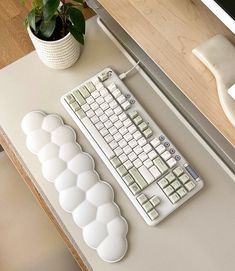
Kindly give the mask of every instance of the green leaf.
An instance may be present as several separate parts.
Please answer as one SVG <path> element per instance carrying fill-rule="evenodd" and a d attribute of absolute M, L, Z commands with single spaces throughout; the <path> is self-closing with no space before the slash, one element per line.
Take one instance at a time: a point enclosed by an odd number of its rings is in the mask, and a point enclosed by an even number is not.
<path fill-rule="evenodd" d="M 69 30 L 70 32 L 77 41 L 83 45 L 84 45 L 84 39 L 83 34 L 76 29 L 73 25 L 69 25 Z"/>
<path fill-rule="evenodd" d="M 40 32 L 42 36 L 48 39 L 53 33 L 55 29 L 56 25 L 56 16 L 54 16 L 50 19 L 52 20 L 46 21 L 42 21 L 42 23 L 40 25 Z"/>
<path fill-rule="evenodd" d="M 28 13 L 27 20 L 28 22 L 30 27 L 35 31 L 36 31 L 36 14 L 35 9 L 33 9 Z"/>
<path fill-rule="evenodd" d="M 43 12 L 44 20 L 48 21 L 49 20 L 50 20 L 52 16 L 56 13 L 58 6 L 59 8 L 60 0 L 48 0 L 46 1 L 44 0 L 46 4 L 45 4 L 43 8 Z"/>
<path fill-rule="evenodd" d="M 85 19 L 82 13 L 79 9 L 74 8 L 70 8 L 69 11 L 69 13 L 70 19 L 72 23 L 79 31 L 80 32 L 84 34 L 85 34 Z"/>
<path fill-rule="evenodd" d="M 78 3 L 83 4 L 84 1 L 82 0 L 71 0 Z"/>

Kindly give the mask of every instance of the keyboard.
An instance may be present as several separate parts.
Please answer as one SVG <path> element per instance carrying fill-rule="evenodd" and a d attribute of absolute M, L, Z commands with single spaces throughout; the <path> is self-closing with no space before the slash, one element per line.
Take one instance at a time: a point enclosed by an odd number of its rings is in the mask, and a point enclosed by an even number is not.
<path fill-rule="evenodd" d="M 187 201 L 203 187 L 203 182 L 198 174 L 153 120 L 114 71 L 110 68 L 106 68 L 100 72 L 61 97 L 61 102 L 69 114 L 97 152 L 121 187 L 147 224 L 153 226 L 157 224 L 180 206 Z"/>

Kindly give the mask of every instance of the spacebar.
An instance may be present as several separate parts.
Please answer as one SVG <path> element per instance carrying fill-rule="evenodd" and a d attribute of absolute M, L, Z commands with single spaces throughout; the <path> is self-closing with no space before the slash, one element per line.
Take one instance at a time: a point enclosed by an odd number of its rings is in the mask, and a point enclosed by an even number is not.
<path fill-rule="evenodd" d="M 83 124 L 86 128 L 93 138 L 97 143 L 101 149 L 105 154 L 108 158 L 109 159 L 113 158 L 115 155 L 111 148 L 109 146 L 100 134 L 96 128 L 93 124 L 88 117 L 85 117 L 81 119 L 81 120 Z"/>

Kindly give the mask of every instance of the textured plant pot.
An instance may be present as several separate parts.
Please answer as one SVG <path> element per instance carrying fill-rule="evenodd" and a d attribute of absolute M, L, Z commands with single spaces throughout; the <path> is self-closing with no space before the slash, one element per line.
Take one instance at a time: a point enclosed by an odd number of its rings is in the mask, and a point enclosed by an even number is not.
<path fill-rule="evenodd" d="M 32 42 L 39 57 L 44 64 L 49 67 L 55 69 L 65 69 L 71 66 L 76 62 L 80 55 L 80 45 L 78 41 L 73 37 L 71 33 L 69 33 L 63 38 L 59 40 L 53 41 L 45 41 L 40 39 L 34 35 L 29 26 L 27 29 Z"/>

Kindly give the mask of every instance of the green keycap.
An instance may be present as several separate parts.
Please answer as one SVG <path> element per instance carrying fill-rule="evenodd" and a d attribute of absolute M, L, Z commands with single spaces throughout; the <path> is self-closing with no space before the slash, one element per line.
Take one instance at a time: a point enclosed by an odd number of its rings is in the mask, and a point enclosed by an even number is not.
<path fill-rule="evenodd" d="M 88 89 L 90 93 L 94 91 L 96 89 L 92 82 L 90 81 L 89 80 L 86 84 L 86 88 Z"/>
<path fill-rule="evenodd" d="M 184 172 L 182 168 L 180 167 L 178 167 L 174 169 L 173 172 L 177 177 L 183 174 Z"/>
<path fill-rule="evenodd" d="M 136 125 L 138 125 L 144 120 L 139 116 L 138 116 L 133 119 L 133 120 Z"/>
<path fill-rule="evenodd" d="M 117 168 L 117 172 L 121 175 L 122 178 L 127 172 L 126 168 L 122 165 Z"/>
<path fill-rule="evenodd" d="M 138 115 L 137 111 L 133 111 L 128 114 L 131 119 L 132 119 L 138 116 Z"/>
<path fill-rule="evenodd" d="M 121 165 L 121 162 L 118 157 L 115 157 L 111 159 L 111 161 L 112 165 L 116 168 Z"/>
<path fill-rule="evenodd" d="M 139 128 L 141 132 L 142 132 L 147 129 L 148 126 L 146 122 L 141 122 L 143 123 L 139 124 L 138 128 Z"/>
<path fill-rule="evenodd" d="M 129 186 L 129 188 L 134 195 L 136 195 L 140 190 L 139 186 L 135 183 L 133 183 L 133 184 Z"/>
<path fill-rule="evenodd" d="M 83 117 L 87 117 L 86 116 L 85 112 L 81 109 L 80 109 L 75 112 L 76 114 L 79 118 L 80 119 L 85 118 Z"/>
<path fill-rule="evenodd" d="M 65 101 L 69 104 L 75 101 L 74 97 L 72 96 L 74 95 L 68 94 L 65 96 Z"/>
<path fill-rule="evenodd" d="M 148 137 L 152 136 L 153 133 L 151 129 L 149 128 L 147 128 L 147 129 L 143 131 L 144 136 L 147 138 L 150 138 Z"/>
<path fill-rule="evenodd" d="M 79 104 L 75 101 L 71 103 L 70 106 L 73 110 L 74 111 L 79 110 L 77 109 L 81 109 L 80 108 Z"/>
<path fill-rule="evenodd" d="M 137 197 L 138 202 L 142 205 L 146 202 L 147 202 L 148 199 L 145 194 L 142 194 Z"/>
<path fill-rule="evenodd" d="M 170 173 L 166 175 L 165 178 L 170 182 L 174 181 L 176 178 L 174 174 L 172 173 Z"/>
<path fill-rule="evenodd" d="M 78 103 L 79 103 L 81 107 L 83 105 L 87 102 L 85 100 L 79 91 L 80 90 L 74 90 L 73 93 L 73 95 Z"/>
<path fill-rule="evenodd" d="M 135 167 L 134 167 L 130 169 L 129 172 L 132 176 L 137 184 L 139 185 L 141 189 L 145 188 L 148 184 L 147 183 L 140 173 L 139 172 Z"/>
<path fill-rule="evenodd" d="M 160 171 L 162 174 L 166 172 L 168 169 L 168 167 L 160 157 L 156 157 L 158 158 L 155 158 L 153 162 L 154 162 L 154 163 Z"/>
<path fill-rule="evenodd" d="M 153 209 L 153 206 L 149 201 L 144 204 L 142 206 L 145 211 L 148 212 Z"/>
<path fill-rule="evenodd" d="M 132 178 L 130 174 L 126 174 L 123 178 L 124 182 L 129 186 L 133 183 L 134 183 L 134 179 Z"/>
<path fill-rule="evenodd" d="M 90 95 L 90 94 L 87 88 L 83 85 L 84 86 L 79 87 L 79 90 L 82 95 L 85 99 L 89 97 Z"/>

